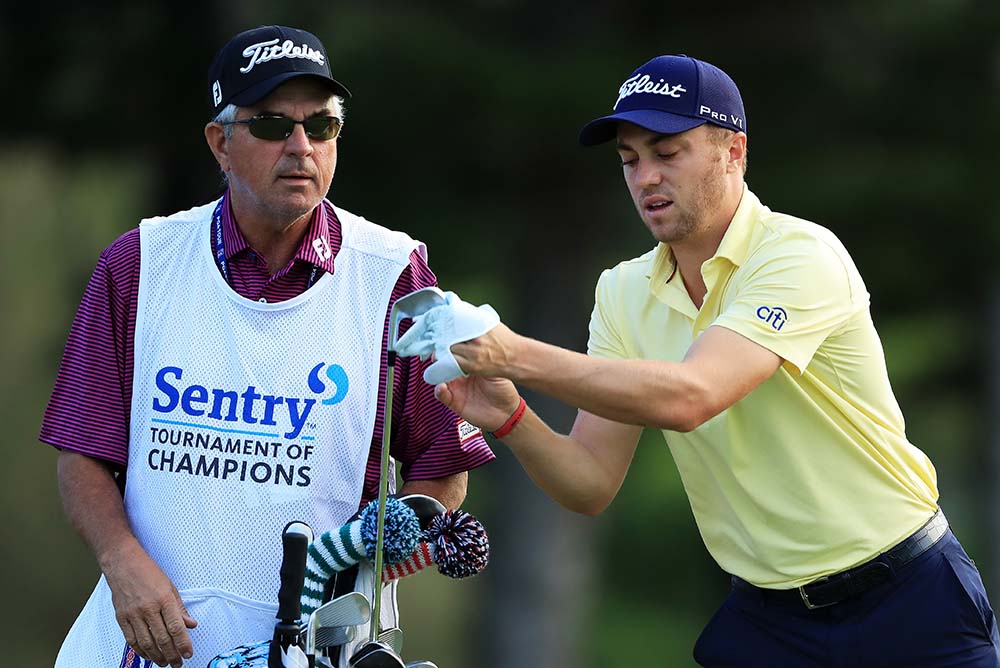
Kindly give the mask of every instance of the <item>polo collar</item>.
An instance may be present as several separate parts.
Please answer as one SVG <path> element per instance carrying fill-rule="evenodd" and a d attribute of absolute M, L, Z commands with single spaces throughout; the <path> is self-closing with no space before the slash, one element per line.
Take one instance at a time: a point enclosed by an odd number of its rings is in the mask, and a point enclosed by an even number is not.
<path fill-rule="evenodd" d="M 306 262 L 328 272 L 334 272 L 334 259 L 341 244 L 340 225 L 332 206 L 327 200 L 323 200 L 314 210 L 305 234 L 292 259 Z M 223 248 L 226 259 L 230 259 L 243 251 L 252 250 L 247 240 L 240 230 L 231 208 L 230 192 L 227 188 L 222 214 Z"/>
<path fill-rule="evenodd" d="M 744 188 L 740 203 L 726 232 L 713 258 L 723 257 L 736 266 L 743 265 L 748 255 L 756 222 L 760 218 L 757 214 L 761 204 L 758 198 L 744 184 Z"/>
<path fill-rule="evenodd" d="M 296 252 L 294 259 L 304 261 L 330 273 L 334 272 L 334 259 L 340 247 L 341 238 L 340 233 L 340 226 L 332 206 L 324 200 L 315 208 L 306 233 Z"/>
<path fill-rule="evenodd" d="M 762 206 L 759 200 L 744 183 L 744 188 L 740 203 L 715 254 L 706 263 L 710 262 L 722 257 L 738 267 L 747 259 L 758 210 Z M 653 289 L 671 281 L 676 274 L 676 263 L 672 250 L 668 244 L 660 242 L 656 248 L 654 259 L 647 276 Z"/>

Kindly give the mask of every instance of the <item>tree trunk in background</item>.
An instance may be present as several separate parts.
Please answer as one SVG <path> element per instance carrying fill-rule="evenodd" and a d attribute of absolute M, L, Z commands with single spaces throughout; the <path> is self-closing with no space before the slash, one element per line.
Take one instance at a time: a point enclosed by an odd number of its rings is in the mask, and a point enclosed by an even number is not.
<path fill-rule="evenodd" d="M 591 587 L 593 537 L 587 519 L 563 510 L 533 485 L 513 457 L 508 456 L 496 465 L 496 481 L 509 497 L 517 500 L 512 505 L 514 512 L 496 514 L 490 528 L 492 544 L 496 545 L 490 567 L 494 589 L 488 611 L 492 618 L 484 621 L 493 630 L 485 635 L 490 641 L 482 664 L 494 668 L 523 668 L 527 666 L 544 666 L 548 668 L 579 668 L 590 664 L 582 659 L 580 646 Z M 542 401 L 533 402 L 535 409 L 549 415 Z"/>
<path fill-rule="evenodd" d="M 493 594 L 489 612 L 496 617 L 484 621 L 493 627 L 483 664 L 491 668 L 581 668 L 594 665 L 582 653 L 594 579 L 595 520 L 565 510 L 537 489 L 511 453 L 499 445 L 495 471 L 497 488 L 509 501 L 511 513 L 495 506 L 491 536 L 497 548 L 491 561 Z M 521 256 L 520 319 L 516 327 L 521 332 L 544 341 L 558 343 L 586 336 L 586 317 L 579 317 L 579 306 L 567 294 L 574 258 L 572 253 L 546 253 L 545 248 L 559 248 L 548 244 L 544 234 L 537 234 L 530 245 L 539 256 L 537 261 Z M 547 397 L 526 392 L 525 397 L 534 410 L 556 430 L 568 433 L 577 411 Z"/>

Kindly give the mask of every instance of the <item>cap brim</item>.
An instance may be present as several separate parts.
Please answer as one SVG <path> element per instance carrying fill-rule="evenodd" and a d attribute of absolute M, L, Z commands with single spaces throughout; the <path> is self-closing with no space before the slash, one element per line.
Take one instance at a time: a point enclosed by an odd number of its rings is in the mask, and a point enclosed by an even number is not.
<path fill-rule="evenodd" d="M 707 120 L 678 115 L 663 111 L 643 109 L 626 111 L 603 117 L 593 120 L 582 128 L 579 137 L 580 144 L 584 146 L 592 146 L 607 142 L 615 138 L 617 134 L 617 127 L 620 122 L 626 122 L 634 124 L 655 133 L 664 134 L 677 134 L 705 124 Z"/>
<path fill-rule="evenodd" d="M 245 106 L 253 104 L 264 98 L 280 85 L 293 78 L 306 76 L 314 78 L 328 85 L 333 93 L 345 98 L 351 98 L 349 90 L 341 83 L 329 77 L 311 72 L 296 72 L 285 72 L 260 82 L 232 96 L 228 102 L 241 106 Z"/>

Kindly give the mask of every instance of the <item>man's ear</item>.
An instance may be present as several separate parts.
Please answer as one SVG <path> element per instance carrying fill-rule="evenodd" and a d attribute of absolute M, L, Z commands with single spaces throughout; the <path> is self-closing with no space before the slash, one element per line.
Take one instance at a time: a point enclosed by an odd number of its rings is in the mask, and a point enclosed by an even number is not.
<path fill-rule="evenodd" d="M 225 128 L 219 123 L 213 121 L 208 123 L 205 127 L 204 133 L 207 143 L 215 158 L 221 170 L 228 173 L 229 169 L 228 146 L 228 141 L 225 135 Z"/>
<path fill-rule="evenodd" d="M 729 158 L 727 167 L 727 171 L 733 172 L 738 170 L 745 171 L 743 165 L 746 159 L 747 149 L 747 135 L 742 132 L 737 132 L 733 134 L 729 148 Z"/>

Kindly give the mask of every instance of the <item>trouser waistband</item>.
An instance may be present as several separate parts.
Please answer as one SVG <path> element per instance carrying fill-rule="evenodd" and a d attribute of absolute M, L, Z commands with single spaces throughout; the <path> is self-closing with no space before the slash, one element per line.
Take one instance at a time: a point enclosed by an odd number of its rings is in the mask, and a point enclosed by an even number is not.
<path fill-rule="evenodd" d="M 818 579 L 797 588 L 784 590 L 760 588 L 737 577 L 732 578 L 733 586 L 739 589 L 761 593 L 769 599 L 789 603 L 798 603 L 809 609 L 828 607 L 869 590 L 889 580 L 893 572 L 913 560 L 935 544 L 946 534 L 949 524 L 940 508 L 925 525 L 891 549 L 856 567 Z"/>

